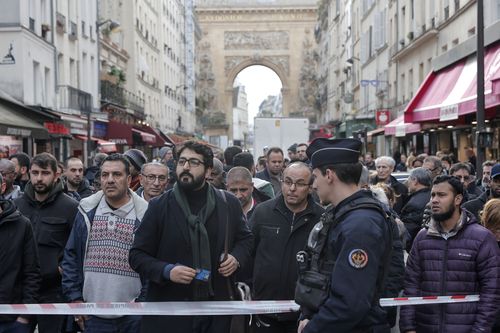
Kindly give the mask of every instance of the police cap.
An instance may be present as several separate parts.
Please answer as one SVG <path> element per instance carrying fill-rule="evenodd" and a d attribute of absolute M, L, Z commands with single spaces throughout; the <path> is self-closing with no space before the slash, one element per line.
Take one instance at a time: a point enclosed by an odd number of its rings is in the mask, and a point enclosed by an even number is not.
<path fill-rule="evenodd" d="M 307 149 L 306 153 L 311 162 L 312 169 L 327 165 L 346 163 L 354 163 L 358 162 L 362 143 L 360 140 L 354 139 L 336 139 L 318 138 L 311 143 Z"/>

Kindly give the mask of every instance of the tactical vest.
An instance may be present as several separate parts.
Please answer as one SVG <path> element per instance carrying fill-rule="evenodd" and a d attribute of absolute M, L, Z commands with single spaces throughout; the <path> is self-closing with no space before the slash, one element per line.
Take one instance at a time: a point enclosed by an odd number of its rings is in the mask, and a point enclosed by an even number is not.
<path fill-rule="evenodd" d="M 315 225 L 310 234 L 306 250 L 297 253 L 297 259 L 299 270 L 299 276 L 296 287 L 295 294 L 295 300 L 302 308 L 306 308 L 308 312 L 316 313 L 329 296 L 331 275 L 337 259 L 332 248 L 328 241 L 329 232 L 339 224 L 346 218 L 348 213 L 356 209 L 372 209 L 376 210 L 382 214 L 388 224 L 393 222 L 380 205 L 374 198 L 362 197 L 351 201 L 342 207 L 334 214 L 334 209 L 327 210 L 321 217 L 319 222 Z M 378 299 L 383 287 L 385 278 L 388 271 L 388 266 L 392 249 L 392 230 L 390 225 L 388 225 L 388 240 L 384 254 L 384 270 L 379 275 L 377 279 L 377 291 L 374 296 L 374 302 Z"/>

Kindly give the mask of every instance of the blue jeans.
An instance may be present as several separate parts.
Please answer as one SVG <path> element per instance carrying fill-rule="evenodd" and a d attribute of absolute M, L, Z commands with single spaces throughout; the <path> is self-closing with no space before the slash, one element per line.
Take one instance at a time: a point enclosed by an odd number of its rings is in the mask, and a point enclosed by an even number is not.
<path fill-rule="evenodd" d="M 140 326 L 141 316 L 125 316 L 117 318 L 109 319 L 99 318 L 101 317 L 90 316 L 90 318 L 85 321 L 85 333 L 139 333 Z"/>
<path fill-rule="evenodd" d="M 30 324 L 27 324 L 21 323 L 17 321 L 12 321 L 10 322 L 0 322 L 0 333 L 29 333 L 30 331 Z"/>

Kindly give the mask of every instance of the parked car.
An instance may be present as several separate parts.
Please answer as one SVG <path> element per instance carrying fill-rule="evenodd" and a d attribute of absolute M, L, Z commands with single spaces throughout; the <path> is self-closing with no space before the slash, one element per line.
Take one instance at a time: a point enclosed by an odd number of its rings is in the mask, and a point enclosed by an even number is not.
<path fill-rule="evenodd" d="M 409 172 L 395 172 L 391 174 L 394 177 L 401 183 L 405 183 L 409 176 Z"/>

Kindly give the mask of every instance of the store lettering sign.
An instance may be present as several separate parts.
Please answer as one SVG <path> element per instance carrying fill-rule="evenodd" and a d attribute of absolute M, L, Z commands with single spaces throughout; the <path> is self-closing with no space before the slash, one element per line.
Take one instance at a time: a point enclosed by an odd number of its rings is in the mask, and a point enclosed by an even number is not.
<path fill-rule="evenodd" d="M 16 136 L 20 136 L 27 137 L 31 136 L 31 132 L 33 131 L 27 129 L 13 128 L 9 127 L 8 126 L 6 135 Z"/>
<path fill-rule="evenodd" d="M 128 144 L 127 140 L 123 138 L 112 138 L 114 139 L 110 139 L 108 140 L 117 144 Z"/>
<path fill-rule="evenodd" d="M 458 119 L 458 106 L 459 105 L 455 104 L 454 105 L 450 105 L 446 106 L 440 108 L 440 121 L 446 121 Z"/>
<path fill-rule="evenodd" d="M 396 125 L 396 137 L 402 137 L 406 136 L 406 124 L 402 123 L 404 124 L 400 124 Z"/>

